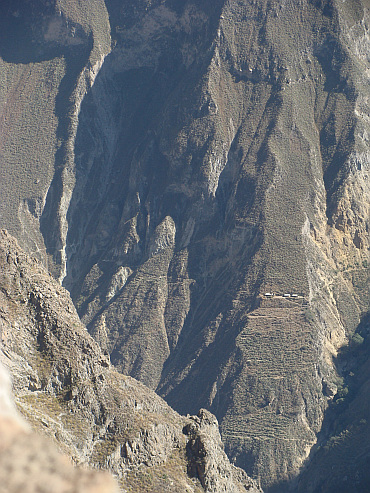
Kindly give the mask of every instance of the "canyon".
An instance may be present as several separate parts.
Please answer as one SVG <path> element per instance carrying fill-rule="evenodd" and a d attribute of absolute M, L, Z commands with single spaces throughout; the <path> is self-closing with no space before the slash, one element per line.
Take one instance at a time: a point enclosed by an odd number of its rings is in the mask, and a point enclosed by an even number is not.
<path fill-rule="evenodd" d="M 127 382 L 140 402 L 156 402 L 158 415 L 192 415 L 194 424 L 217 418 L 225 450 L 236 471 L 244 470 L 268 492 L 367 491 L 370 480 L 367 468 L 370 455 L 368 398 L 369 372 L 369 185 L 370 3 L 366 0 L 185 0 L 92 0 L 87 4 L 73 0 L 7 1 L 0 8 L 0 226 L 14 236 L 23 250 L 53 276 L 62 308 L 73 313 L 73 323 L 54 336 L 70 348 L 75 337 L 90 341 L 93 378 L 99 378 L 99 361 L 110 361 L 102 375 L 111 387 Z M 68 454 L 93 464 L 94 432 L 89 427 L 88 438 L 77 454 L 75 434 L 67 439 Z M 70 392 L 71 382 L 50 379 L 41 392 Z M 123 458 L 112 457 L 105 466 L 117 475 Z M 37 309 L 38 298 L 29 291 L 21 295 Z M 187 441 L 179 428 L 165 434 Z M 80 362 L 82 346 L 73 359 Z"/>

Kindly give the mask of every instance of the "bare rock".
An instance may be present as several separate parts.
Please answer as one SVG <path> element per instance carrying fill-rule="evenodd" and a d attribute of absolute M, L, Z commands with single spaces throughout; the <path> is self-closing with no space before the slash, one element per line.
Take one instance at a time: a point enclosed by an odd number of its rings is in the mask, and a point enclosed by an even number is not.
<path fill-rule="evenodd" d="M 205 409 L 201 409 L 196 416 L 189 416 L 184 431 L 189 437 L 187 448 L 187 453 L 189 461 L 188 469 L 191 476 L 199 477 L 204 490 L 211 493 L 219 493 L 223 492 L 234 493 L 249 491 L 251 493 L 257 493 L 262 491 L 255 481 L 251 480 L 243 470 L 232 465 L 229 461 L 224 451 L 218 427 L 218 422 L 215 416 Z"/>
<path fill-rule="evenodd" d="M 67 457 L 59 453 L 54 443 L 47 439 L 33 432 L 16 410 L 11 391 L 10 379 L 3 365 L 0 363 L 0 493 L 15 493 L 19 491 L 26 493 L 119 493 L 118 485 L 108 473 L 84 469 L 75 467 Z"/>

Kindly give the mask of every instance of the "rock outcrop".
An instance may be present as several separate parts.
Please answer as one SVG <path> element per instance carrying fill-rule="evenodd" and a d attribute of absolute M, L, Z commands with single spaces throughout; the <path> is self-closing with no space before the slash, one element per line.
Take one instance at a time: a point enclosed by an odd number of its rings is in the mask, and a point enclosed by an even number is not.
<path fill-rule="evenodd" d="M 69 458 L 60 454 L 53 443 L 32 431 L 18 413 L 14 404 L 9 375 L 0 363 L 0 493 L 13 493 L 20 491 L 27 493 L 37 492 L 42 493 L 48 493 L 52 491 L 56 493 L 119 493 L 119 489 L 113 478 L 106 473 L 83 469 L 74 467 Z"/>
<path fill-rule="evenodd" d="M 190 416 L 184 430 L 185 434 L 190 438 L 187 444 L 188 469 L 189 475 L 193 477 L 198 477 L 205 491 L 216 493 L 226 492 L 231 493 L 250 491 L 256 491 L 256 486 L 255 482 L 251 480 L 243 470 L 232 465 L 229 461 L 224 451 L 219 431 L 217 419 L 208 411 L 201 409 L 196 416 Z"/>
<path fill-rule="evenodd" d="M 40 262 L 25 255 L 16 242 L 7 232 L 0 231 L 0 359 L 13 376 L 13 385 L 17 407 L 35 430 L 51 439 L 78 464 L 107 469 L 117 477 L 123 491 L 165 491 L 172 492 L 223 491 L 224 471 L 228 471 L 228 484 L 232 491 L 239 491 L 245 483 L 254 492 L 262 491 L 244 473 L 231 466 L 223 451 L 215 418 L 210 414 L 207 419 L 214 427 L 202 453 L 223 465 L 218 476 L 214 468 L 202 472 L 202 479 L 196 474 L 188 476 L 188 460 L 186 454 L 189 438 L 183 431 L 189 421 L 197 418 L 182 418 L 152 391 L 132 378 L 117 373 L 80 321 L 69 295 L 45 270 Z M 8 493 L 15 493 L 17 481 L 24 481 L 23 477 L 12 477 L 10 462 L 19 449 L 34 441 L 34 463 L 30 462 L 29 467 L 37 469 L 39 461 L 46 460 L 45 475 L 53 473 L 54 461 L 57 477 L 60 463 L 61 489 L 64 475 L 70 474 L 70 491 L 92 491 L 95 477 L 97 491 L 111 491 L 107 480 L 107 490 L 97 489 L 101 481 L 96 473 L 80 473 L 58 457 L 51 444 L 44 439 L 26 434 L 18 418 L 15 419 L 7 391 L 0 393 L 2 416 L 8 413 L 22 433 L 11 442 L 13 435 L 2 428 L 1 450 L 8 458 L 1 473 L 7 476 Z M 17 473 L 21 474 L 26 464 L 20 460 Z M 50 461 L 45 459 L 50 450 Z"/>

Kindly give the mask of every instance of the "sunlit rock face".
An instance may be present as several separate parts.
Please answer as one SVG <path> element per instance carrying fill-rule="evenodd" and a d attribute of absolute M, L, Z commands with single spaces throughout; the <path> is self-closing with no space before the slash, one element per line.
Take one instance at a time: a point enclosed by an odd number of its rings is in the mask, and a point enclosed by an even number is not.
<path fill-rule="evenodd" d="M 267 486 L 275 488 L 295 478 L 317 440 L 328 405 L 337 399 L 342 368 L 336 365 L 337 352 L 352 336 L 369 307 L 368 271 L 369 227 L 369 59 L 368 6 L 365 1 L 184 1 L 94 1 L 86 11 L 78 2 L 61 0 L 48 7 L 42 2 L 25 18 L 22 2 L 5 13 L 14 25 L 25 23 L 31 46 L 26 60 L 2 41 L 0 75 L 9 82 L 0 86 L 1 105 L 6 124 L 0 130 L 0 152 L 3 172 L 1 222 L 17 236 L 29 252 L 36 252 L 52 273 L 69 289 L 83 322 L 119 371 L 132 375 L 159 392 L 177 411 L 194 413 L 203 406 L 217 415 L 228 455 Z M 43 12 L 39 31 L 33 29 L 35 12 Z M 24 86 L 34 88 L 26 99 Z"/>

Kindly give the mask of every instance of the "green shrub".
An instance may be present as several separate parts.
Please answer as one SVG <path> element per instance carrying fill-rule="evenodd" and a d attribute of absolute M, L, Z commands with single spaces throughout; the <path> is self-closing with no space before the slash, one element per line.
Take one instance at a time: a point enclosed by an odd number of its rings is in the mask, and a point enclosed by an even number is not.
<path fill-rule="evenodd" d="M 343 387 L 338 388 L 337 394 L 338 398 L 337 400 L 342 399 L 343 397 L 343 399 L 347 396 L 349 391 L 347 386 L 343 386 Z"/>
<path fill-rule="evenodd" d="M 335 403 L 336 405 L 340 405 L 344 403 L 345 401 L 345 399 L 344 398 L 340 398 L 336 400 Z"/>
<path fill-rule="evenodd" d="M 357 347 L 363 344 L 364 340 L 364 339 L 359 333 L 355 333 L 352 337 L 351 340 L 351 344 L 356 347 Z"/>

